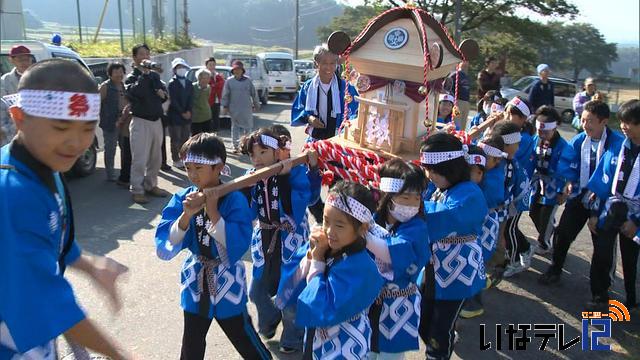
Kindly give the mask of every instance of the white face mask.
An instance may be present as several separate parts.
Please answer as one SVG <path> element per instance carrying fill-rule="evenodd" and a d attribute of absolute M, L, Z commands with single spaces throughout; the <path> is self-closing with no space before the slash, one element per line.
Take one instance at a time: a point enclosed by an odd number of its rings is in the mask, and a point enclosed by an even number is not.
<path fill-rule="evenodd" d="M 185 77 L 187 73 L 187 69 L 181 68 L 176 70 L 176 74 L 180 77 Z"/>
<path fill-rule="evenodd" d="M 406 222 L 418 214 L 420 207 L 418 206 L 410 206 L 398 204 L 392 201 L 393 207 L 394 208 L 389 210 L 390 215 L 394 217 L 397 221 L 402 222 Z"/>
<path fill-rule="evenodd" d="M 491 105 L 489 104 L 483 104 L 483 112 L 487 115 L 489 115 L 491 112 Z"/>

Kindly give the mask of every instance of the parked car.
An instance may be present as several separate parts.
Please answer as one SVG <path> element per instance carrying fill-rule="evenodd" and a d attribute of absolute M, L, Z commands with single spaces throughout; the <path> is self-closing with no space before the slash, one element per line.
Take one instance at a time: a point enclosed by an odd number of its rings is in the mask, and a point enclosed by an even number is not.
<path fill-rule="evenodd" d="M 561 113 L 564 122 L 571 122 L 571 121 L 575 115 L 573 108 L 573 98 L 578 90 L 576 83 L 569 79 L 557 78 L 553 77 L 549 79 L 554 83 L 555 101 L 555 108 Z M 536 76 L 526 76 L 517 80 L 510 87 L 503 87 L 500 89 L 502 96 L 510 100 L 516 96 L 520 96 L 526 99 L 528 97 L 534 82 L 539 78 Z"/>
<path fill-rule="evenodd" d="M 295 69 L 300 82 L 303 83 L 307 80 L 315 76 L 315 66 L 313 60 L 295 60 L 294 63 Z"/>
<path fill-rule="evenodd" d="M 242 62 L 246 71 L 246 75 L 251 78 L 256 89 L 261 103 L 264 105 L 268 105 L 269 87 L 269 80 L 268 71 L 263 59 L 257 56 L 249 55 L 232 55 L 227 56 L 227 65 L 231 66 L 235 60 L 239 60 Z"/>
<path fill-rule="evenodd" d="M 2 40 L 0 48 L 0 76 L 10 71 L 13 67 L 9 60 L 9 52 L 12 47 L 18 45 L 23 45 L 29 48 L 34 62 L 40 61 L 51 58 L 63 58 L 75 61 L 85 68 L 93 75 L 89 67 L 83 59 L 74 51 L 64 46 L 55 45 L 33 40 Z M 97 153 L 104 149 L 104 139 L 100 127 L 96 126 L 96 131 L 93 145 L 89 147 L 85 153 L 80 157 L 74 165 L 71 171 L 75 176 L 87 176 L 93 173 L 95 170 L 97 159 Z M 96 78 L 97 83 L 101 82 L 103 78 Z"/>
<path fill-rule="evenodd" d="M 295 98 L 298 90 L 298 80 L 293 63 L 293 57 L 291 54 L 282 52 L 266 52 L 257 54 L 258 57 L 262 59 L 268 71 L 269 84 L 268 82 L 269 93 L 273 95 L 278 94 L 286 94 L 291 99 Z"/>
<path fill-rule="evenodd" d="M 218 65 L 216 67 L 216 72 L 220 74 L 224 79 L 226 79 L 232 76 L 231 69 L 232 68 L 228 66 Z M 198 70 L 205 67 L 203 66 L 193 66 L 187 73 L 186 77 L 188 81 L 195 82 L 197 81 L 195 75 Z M 220 122 L 220 126 L 223 128 L 230 128 L 230 118 L 229 114 L 222 114 L 222 111 L 219 116 Z"/>

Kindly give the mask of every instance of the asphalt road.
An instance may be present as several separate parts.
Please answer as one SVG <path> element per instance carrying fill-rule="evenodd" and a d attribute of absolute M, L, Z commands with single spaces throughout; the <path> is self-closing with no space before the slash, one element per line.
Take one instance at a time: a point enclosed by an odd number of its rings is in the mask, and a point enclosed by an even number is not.
<path fill-rule="evenodd" d="M 112 313 L 107 299 L 85 278 L 72 271 L 68 271 L 68 276 L 81 303 L 91 318 L 96 320 L 105 331 L 133 353 L 139 359 L 179 359 L 182 331 L 182 313 L 179 303 L 179 276 L 184 253 L 168 263 L 156 257 L 154 245 L 154 230 L 167 199 L 155 199 L 143 206 L 133 203 L 128 192 L 106 181 L 102 158 L 99 160 L 97 172 L 87 178 L 71 179 L 70 184 L 76 219 L 77 239 L 85 251 L 114 258 L 130 268 L 128 278 L 120 285 L 124 306 L 119 314 Z M 533 337 L 526 351 L 508 351 L 508 335 L 502 335 L 502 350 L 497 350 L 495 336 L 496 324 L 502 324 L 503 332 L 509 324 L 565 324 L 565 342 L 581 334 L 581 312 L 585 303 L 590 299 L 589 282 L 589 265 L 592 248 L 590 239 L 585 228 L 574 243 L 569 254 L 561 284 L 549 288 L 537 284 L 537 278 L 547 267 L 551 260 L 546 257 L 536 255 L 529 270 L 503 282 L 484 294 L 485 313 L 482 317 L 458 322 L 459 341 L 456 346 L 453 358 L 472 359 L 578 359 L 585 358 L 610 359 L 619 358 L 640 359 L 640 314 L 632 314 L 631 322 L 613 322 L 612 338 L 602 341 L 612 345 L 612 351 L 582 351 L 580 342 L 569 350 L 557 351 L 557 340 L 552 337 L 545 351 L 537 350 L 542 339 Z M 206 359 L 236 359 L 240 358 L 215 322 L 208 333 Z M 256 126 L 276 124 L 288 125 L 290 116 L 290 103 L 280 99 L 272 101 L 257 114 Z M 160 173 L 160 187 L 174 192 L 187 185 L 188 181 L 184 172 L 177 170 L 170 173 Z M 230 154 L 228 160 L 233 176 L 242 175 L 249 166 L 248 157 Z M 621 268 L 618 258 L 617 278 L 613 288 L 613 297 L 622 300 L 624 296 Z M 486 324 L 485 341 L 492 341 L 492 349 L 480 352 L 480 324 Z M 521 228 L 532 240 L 536 232 L 527 216 L 522 216 Z M 297 359 L 299 355 L 279 355 L 277 340 L 266 342 L 276 358 Z M 294 127 L 294 147 L 301 147 L 304 140 L 302 129 Z M 218 133 L 230 148 L 230 131 L 226 130 Z M 408 359 L 424 359 L 421 351 L 409 354 Z M 255 323 L 255 309 L 250 302 L 249 309 Z M 250 258 L 247 253 L 245 265 L 250 269 Z M 572 136 L 568 130 L 564 135 Z"/>

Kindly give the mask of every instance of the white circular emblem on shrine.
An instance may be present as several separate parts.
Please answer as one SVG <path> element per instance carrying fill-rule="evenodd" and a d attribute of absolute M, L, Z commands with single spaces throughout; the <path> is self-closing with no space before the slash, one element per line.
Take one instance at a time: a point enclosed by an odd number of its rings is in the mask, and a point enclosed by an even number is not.
<path fill-rule="evenodd" d="M 403 47 L 408 41 L 409 36 L 407 30 L 401 27 L 394 27 L 387 31 L 384 37 L 384 43 L 386 47 L 392 50 L 398 49 Z"/>

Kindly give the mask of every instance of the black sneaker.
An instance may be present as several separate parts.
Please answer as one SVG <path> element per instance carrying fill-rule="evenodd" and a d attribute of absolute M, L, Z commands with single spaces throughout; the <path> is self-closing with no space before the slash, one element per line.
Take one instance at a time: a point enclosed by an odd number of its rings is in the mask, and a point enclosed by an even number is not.
<path fill-rule="evenodd" d="M 482 304 L 475 299 L 477 298 L 471 298 L 466 300 L 459 314 L 460 317 L 464 319 L 468 319 L 480 316 L 484 313 L 484 309 Z"/>
<path fill-rule="evenodd" d="M 587 302 L 586 306 L 586 310 L 592 312 L 608 312 L 608 306 L 609 306 L 608 302 L 608 298 L 604 296 L 594 296 L 591 301 Z"/>
<path fill-rule="evenodd" d="M 279 348 L 279 352 L 283 354 L 291 354 L 297 352 L 298 350 L 294 348 L 284 346 L 280 346 Z"/>
<path fill-rule="evenodd" d="M 538 283 L 544 285 L 551 285 L 559 282 L 561 278 L 561 274 L 548 270 L 548 271 L 540 276 L 538 280 Z"/>
<path fill-rule="evenodd" d="M 172 167 L 166 164 L 163 164 L 161 167 L 161 171 L 168 172 L 170 172 L 172 169 Z"/>

